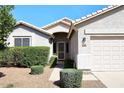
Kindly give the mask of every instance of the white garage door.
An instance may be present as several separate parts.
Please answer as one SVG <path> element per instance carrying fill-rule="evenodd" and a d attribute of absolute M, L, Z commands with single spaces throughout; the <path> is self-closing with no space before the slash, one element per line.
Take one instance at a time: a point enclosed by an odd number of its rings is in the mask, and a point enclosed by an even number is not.
<path fill-rule="evenodd" d="M 92 57 L 91 66 L 92 70 L 97 71 L 113 71 L 124 70 L 124 36 L 91 36 L 91 51 L 92 55 L 91 59 Z"/>

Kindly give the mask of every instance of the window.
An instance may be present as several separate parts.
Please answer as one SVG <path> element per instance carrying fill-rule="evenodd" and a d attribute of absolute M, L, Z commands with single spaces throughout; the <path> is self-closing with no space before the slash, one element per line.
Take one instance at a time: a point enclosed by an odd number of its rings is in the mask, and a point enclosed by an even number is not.
<path fill-rule="evenodd" d="M 21 46 L 21 38 L 15 38 L 15 46 Z"/>
<path fill-rule="evenodd" d="M 56 53 L 56 43 L 53 43 L 53 53 Z"/>
<path fill-rule="evenodd" d="M 17 46 L 30 46 L 30 38 L 28 37 L 18 37 L 14 39 L 14 45 Z"/>
<path fill-rule="evenodd" d="M 29 42 L 30 39 L 28 38 L 23 38 L 23 46 L 29 46 L 30 45 Z"/>
<path fill-rule="evenodd" d="M 66 53 L 69 53 L 69 45 L 70 44 L 66 43 Z"/>

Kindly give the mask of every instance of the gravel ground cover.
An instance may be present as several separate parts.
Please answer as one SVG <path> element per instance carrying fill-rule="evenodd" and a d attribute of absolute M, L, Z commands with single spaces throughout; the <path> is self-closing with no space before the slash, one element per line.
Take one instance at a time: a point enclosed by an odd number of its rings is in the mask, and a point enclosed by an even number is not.
<path fill-rule="evenodd" d="M 0 70 L 0 87 L 3 88 L 58 88 L 60 87 L 56 85 L 58 85 L 58 82 L 50 81 L 49 80 L 51 74 L 53 70 L 53 68 L 49 68 L 49 66 L 46 66 L 44 69 L 44 73 L 40 75 L 33 75 L 29 74 L 30 72 L 30 68 L 25 68 L 9 67 L 1 67 Z M 92 81 L 94 80 L 89 81 L 91 80 L 84 80 L 82 83 L 83 86 L 81 87 L 88 88 L 103 88 L 107 87 L 100 81 L 98 80 Z M 88 73 L 83 73 L 86 74 Z"/>

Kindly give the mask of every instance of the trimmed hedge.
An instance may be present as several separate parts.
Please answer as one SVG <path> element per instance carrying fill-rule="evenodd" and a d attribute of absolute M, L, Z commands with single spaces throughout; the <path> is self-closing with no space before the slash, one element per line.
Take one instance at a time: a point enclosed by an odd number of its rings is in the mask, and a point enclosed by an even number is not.
<path fill-rule="evenodd" d="M 2 55 L 3 55 L 2 51 L 0 51 L 0 63 L 2 60 Z"/>
<path fill-rule="evenodd" d="M 0 51 L 0 67 L 1 67 L 3 63 L 2 59 L 3 55 L 2 51 Z"/>
<path fill-rule="evenodd" d="M 57 62 L 57 56 L 52 56 L 50 59 L 49 64 L 50 68 L 52 68 L 56 66 Z"/>
<path fill-rule="evenodd" d="M 16 66 L 23 67 L 30 67 L 36 65 L 43 65 L 43 66 L 47 64 L 49 55 L 49 47 L 11 47 L 13 48 L 8 48 L 3 51 L 1 51 L 2 53 L 2 63 L 4 63 L 3 65 L 7 66 L 9 64 Z"/>
<path fill-rule="evenodd" d="M 74 60 L 69 59 L 65 59 L 64 62 L 64 68 L 74 68 Z"/>
<path fill-rule="evenodd" d="M 38 74 L 42 74 L 43 72 L 43 68 L 45 68 L 41 65 L 37 66 L 31 66 L 31 73 L 30 74 L 34 75 Z"/>
<path fill-rule="evenodd" d="M 12 53 L 11 49 L 8 48 L 0 51 L 1 53 L 0 52 L 1 60 L 0 58 L 1 62 L 1 64 L 0 62 L 1 66 L 9 66 L 15 63 L 13 61 Z"/>
<path fill-rule="evenodd" d="M 61 71 L 60 70 L 60 75 L 61 87 L 66 88 L 77 88 L 81 87 L 82 79 L 82 71 L 81 70 L 71 69 L 65 69 Z"/>

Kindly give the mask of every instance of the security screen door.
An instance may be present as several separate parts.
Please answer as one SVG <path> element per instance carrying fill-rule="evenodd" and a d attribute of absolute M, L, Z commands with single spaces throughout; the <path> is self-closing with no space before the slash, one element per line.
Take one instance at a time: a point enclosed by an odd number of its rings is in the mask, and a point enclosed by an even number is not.
<path fill-rule="evenodd" d="M 65 43 L 63 42 L 58 42 L 58 60 L 64 60 L 65 56 Z"/>

